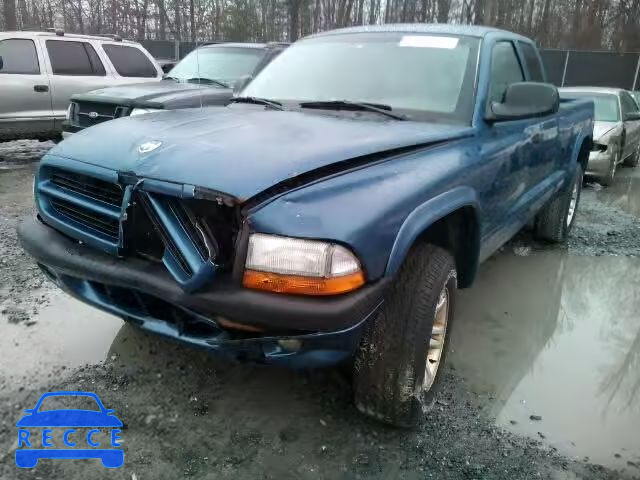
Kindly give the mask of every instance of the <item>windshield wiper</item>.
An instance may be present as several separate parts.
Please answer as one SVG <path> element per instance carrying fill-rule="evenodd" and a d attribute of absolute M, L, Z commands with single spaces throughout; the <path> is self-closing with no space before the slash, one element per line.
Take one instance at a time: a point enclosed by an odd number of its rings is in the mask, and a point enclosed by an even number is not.
<path fill-rule="evenodd" d="M 194 77 L 186 80 L 186 82 L 191 83 L 192 83 L 215 84 L 224 88 L 229 88 L 231 87 L 227 84 L 221 81 L 209 78 L 201 77 Z"/>
<path fill-rule="evenodd" d="M 300 103 L 301 108 L 334 109 L 338 110 L 343 109 L 359 110 L 375 112 L 398 120 L 407 120 L 406 116 L 402 114 L 392 112 L 392 108 L 388 105 L 364 102 L 357 102 L 345 100 L 329 100 L 327 101 L 309 101 Z"/>
<path fill-rule="evenodd" d="M 229 102 L 238 103 L 249 103 L 263 105 L 278 110 L 284 110 L 284 109 L 281 103 L 276 101 L 258 97 L 246 96 L 242 97 L 233 97 Z"/>

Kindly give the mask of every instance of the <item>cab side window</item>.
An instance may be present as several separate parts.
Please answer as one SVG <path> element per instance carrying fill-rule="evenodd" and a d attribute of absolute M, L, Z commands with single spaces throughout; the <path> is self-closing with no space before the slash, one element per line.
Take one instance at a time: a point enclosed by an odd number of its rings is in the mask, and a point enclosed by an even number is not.
<path fill-rule="evenodd" d="M 509 41 L 504 41 L 496 44 L 493 48 L 491 66 L 491 76 L 489 92 L 489 102 L 501 102 L 503 99 L 508 86 L 512 84 L 524 81 L 524 75 L 513 44 Z"/>
<path fill-rule="evenodd" d="M 33 41 L 28 39 L 7 39 L 0 41 L 0 57 L 2 57 L 2 66 L 0 69 L 0 74 L 15 74 L 36 75 L 40 74 L 40 68 L 35 45 Z"/>
<path fill-rule="evenodd" d="M 543 82 L 545 81 L 542 67 L 540 59 L 532 45 L 528 43 L 520 41 L 518 43 L 526 64 L 529 75 L 529 80 L 533 82 Z"/>

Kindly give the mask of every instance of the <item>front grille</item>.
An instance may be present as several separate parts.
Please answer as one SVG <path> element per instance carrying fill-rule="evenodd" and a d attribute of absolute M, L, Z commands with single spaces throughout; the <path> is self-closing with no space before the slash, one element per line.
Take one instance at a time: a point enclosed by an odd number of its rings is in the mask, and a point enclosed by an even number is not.
<path fill-rule="evenodd" d="M 123 257 L 134 256 L 156 263 L 161 262 L 183 289 L 192 291 L 198 289 L 214 278 L 217 272 L 228 271 L 232 268 L 235 242 L 239 232 L 237 212 L 232 206 L 220 205 L 214 201 L 178 198 L 170 195 L 155 193 L 145 190 L 145 183 L 134 178 L 119 177 L 126 187 L 118 183 L 115 173 L 111 182 L 79 173 L 45 165 L 40 171 L 37 185 L 40 210 L 44 220 L 68 235 L 111 254 Z"/>
<path fill-rule="evenodd" d="M 51 183 L 66 191 L 77 193 L 90 198 L 96 199 L 107 204 L 120 208 L 123 200 L 124 191 L 120 185 L 107 182 L 91 177 L 85 175 L 58 170 L 51 174 L 50 179 Z"/>
<path fill-rule="evenodd" d="M 172 238 L 166 226 L 158 217 L 149 199 L 146 195 L 140 195 L 140 202 L 144 208 L 146 213 L 157 233 L 159 235 L 164 246 L 176 260 L 185 275 L 189 276 L 193 275 L 193 270 L 190 266 L 187 260 L 178 247 Z"/>
<path fill-rule="evenodd" d="M 79 225 L 103 235 L 113 242 L 117 242 L 119 237 L 119 224 L 118 220 L 101 215 L 79 205 L 61 199 L 51 198 L 50 202 L 54 210 L 62 217 L 71 220 Z"/>
<path fill-rule="evenodd" d="M 73 123 L 78 126 L 83 127 L 88 127 L 123 116 L 128 115 L 128 109 L 114 104 L 93 102 L 78 101 L 74 103 Z"/>
<path fill-rule="evenodd" d="M 168 202 L 169 207 L 185 230 L 191 241 L 195 246 L 199 254 L 203 260 L 211 259 L 215 260 L 217 256 L 217 247 L 214 236 L 207 238 L 202 226 L 194 214 L 185 204 L 174 199 L 170 199 Z"/>

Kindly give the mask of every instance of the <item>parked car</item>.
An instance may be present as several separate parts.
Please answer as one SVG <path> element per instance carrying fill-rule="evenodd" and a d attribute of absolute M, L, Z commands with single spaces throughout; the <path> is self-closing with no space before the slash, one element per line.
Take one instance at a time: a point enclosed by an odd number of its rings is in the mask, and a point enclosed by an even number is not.
<path fill-rule="evenodd" d="M 585 98 L 592 99 L 595 104 L 594 142 L 586 173 L 595 176 L 604 185 L 610 185 L 613 181 L 618 165 L 624 163 L 633 167 L 637 166 L 640 159 L 640 111 L 629 91 L 620 89 L 589 87 L 572 87 L 560 89 L 561 97 L 570 99 Z"/>
<path fill-rule="evenodd" d="M 173 68 L 168 73 L 161 82 L 105 88 L 84 94 L 73 96 L 67 119 L 63 126 L 65 137 L 93 125 L 116 118 L 165 110 L 206 106 L 227 105 L 233 95 L 233 89 L 236 82 L 245 83 L 259 72 L 285 48 L 288 44 L 276 43 L 261 44 L 243 43 L 216 43 L 202 46 L 190 53 Z"/>
<path fill-rule="evenodd" d="M 410 425 L 420 416 L 422 402 L 432 400 L 440 378 L 456 302 L 456 289 L 471 286 L 479 264 L 531 221 L 538 237 L 553 242 L 564 242 L 575 218 L 592 139 L 594 107 L 590 99 L 560 103 L 558 90 L 546 80 L 539 53 L 531 39 L 492 28 L 416 24 L 357 27 L 323 33 L 300 40 L 269 64 L 226 108 L 190 109 L 119 119 L 96 126 L 57 145 L 42 159 L 34 186 L 38 216 L 26 219 L 19 227 L 21 243 L 54 282 L 78 299 L 136 323 L 141 328 L 244 360 L 301 367 L 328 366 L 354 357 L 354 402 L 362 412 L 395 425 Z"/>
<path fill-rule="evenodd" d="M 10 140 L 24 138 L 45 139 L 59 137 L 72 94 L 93 90 L 100 87 L 127 83 L 155 81 L 162 77 L 162 70 L 150 54 L 138 43 L 122 40 L 116 36 L 95 36 L 66 34 L 59 30 L 55 32 L 0 32 L 0 122 L 0 140 Z"/>

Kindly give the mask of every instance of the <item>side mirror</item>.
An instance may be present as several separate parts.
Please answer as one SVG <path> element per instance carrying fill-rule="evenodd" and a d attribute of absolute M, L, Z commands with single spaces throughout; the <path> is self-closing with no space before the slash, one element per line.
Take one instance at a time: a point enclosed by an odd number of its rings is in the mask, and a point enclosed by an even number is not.
<path fill-rule="evenodd" d="M 551 84 L 531 82 L 522 82 L 512 84 L 508 86 L 502 102 L 492 102 L 487 109 L 486 120 L 493 122 L 513 120 L 549 115 L 557 112 L 560 104 L 560 99 L 558 90 L 555 86 Z"/>
<path fill-rule="evenodd" d="M 4 66 L 3 59 L 1 55 L 0 57 L 0 70 L 2 70 Z"/>
<path fill-rule="evenodd" d="M 244 75 L 236 80 L 234 83 L 233 87 L 233 91 L 234 95 L 235 95 L 241 92 L 252 79 L 254 77 L 251 75 Z"/>
<path fill-rule="evenodd" d="M 624 115 L 624 121 L 639 121 L 640 119 L 640 111 L 635 111 L 637 112 L 630 112 Z"/>

